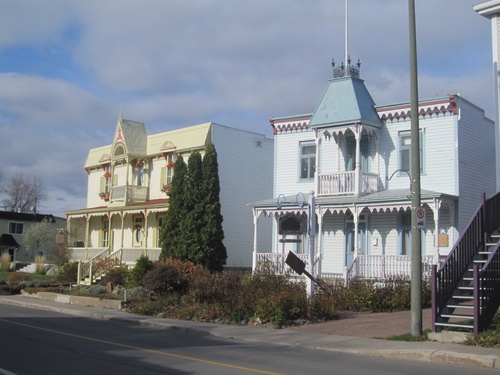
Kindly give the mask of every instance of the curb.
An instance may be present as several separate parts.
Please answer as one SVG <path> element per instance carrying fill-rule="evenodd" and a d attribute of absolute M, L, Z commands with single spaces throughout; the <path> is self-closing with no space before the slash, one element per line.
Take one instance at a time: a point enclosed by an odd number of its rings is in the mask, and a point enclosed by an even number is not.
<path fill-rule="evenodd" d="M 13 298 L 4 298 L 0 297 L 0 304 L 5 304 L 55 312 L 71 315 L 143 326 L 153 328 L 170 330 L 201 335 L 236 339 L 245 341 L 262 342 L 321 350 L 361 355 L 365 355 L 397 359 L 428 362 L 485 368 L 500 368 L 500 350 L 487 348 L 469 347 L 458 344 L 431 341 L 412 343 L 344 336 L 309 333 L 300 333 L 292 331 L 233 326 L 226 326 L 215 324 L 157 318 L 130 314 L 122 311 L 92 307 L 62 304 L 52 301 L 42 301 L 35 299 L 31 301 L 17 300 Z"/>

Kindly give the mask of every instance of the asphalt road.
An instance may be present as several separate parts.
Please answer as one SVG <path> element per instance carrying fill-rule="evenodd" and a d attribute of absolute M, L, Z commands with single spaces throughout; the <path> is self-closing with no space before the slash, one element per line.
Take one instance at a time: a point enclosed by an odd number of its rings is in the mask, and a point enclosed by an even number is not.
<path fill-rule="evenodd" d="M 454 366 L 422 362 L 412 362 L 386 358 L 366 357 L 333 352 L 262 343 L 256 343 L 198 335 L 174 330 L 162 330 L 113 321 L 96 320 L 66 315 L 59 313 L 4 305 L 0 305 L 0 375 L 61 374 L 181 374 L 301 374 L 411 374 L 434 373 L 455 375 L 466 374 L 497 374 L 498 370 Z"/>

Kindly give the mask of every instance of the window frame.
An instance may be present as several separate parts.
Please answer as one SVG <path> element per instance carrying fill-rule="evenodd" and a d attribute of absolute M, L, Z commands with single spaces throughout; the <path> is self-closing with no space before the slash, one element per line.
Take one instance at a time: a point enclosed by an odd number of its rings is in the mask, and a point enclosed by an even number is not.
<path fill-rule="evenodd" d="M 25 230 L 25 225 L 23 222 L 9 221 L 9 225 L 8 232 L 10 234 L 19 235 L 23 235 Z M 20 232 L 18 232 L 18 227 L 22 228 Z M 12 228 L 12 224 L 13 225 L 15 226 L 13 230 Z"/>
<path fill-rule="evenodd" d="M 406 176 L 406 173 L 402 172 L 402 170 L 407 170 L 412 176 L 411 165 L 411 130 L 406 130 L 398 133 L 398 176 Z M 425 175 L 425 132 L 422 128 L 419 131 L 419 138 L 420 160 L 420 175 Z M 408 168 L 404 168 L 402 164 L 402 156 L 403 150 L 408 150 Z M 410 143 L 407 147 L 405 144 L 403 148 L 403 139 L 409 139 Z"/>
<path fill-rule="evenodd" d="M 309 141 L 305 142 L 299 142 L 299 161 L 298 165 L 299 171 L 298 173 L 299 181 L 309 181 L 314 180 L 314 177 L 317 163 L 316 158 L 316 143 L 313 141 Z M 302 177 L 303 165 L 303 160 L 307 161 L 307 166 L 306 173 L 308 177 Z M 314 153 L 305 153 L 303 150 L 309 147 L 314 147 Z"/>

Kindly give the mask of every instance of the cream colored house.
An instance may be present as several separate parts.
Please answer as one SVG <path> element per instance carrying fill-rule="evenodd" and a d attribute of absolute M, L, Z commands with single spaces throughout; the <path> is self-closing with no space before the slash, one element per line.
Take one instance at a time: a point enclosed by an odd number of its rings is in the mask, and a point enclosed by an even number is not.
<path fill-rule="evenodd" d="M 87 208 L 67 212 L 67 227 L 74 260 L 84 261 L 87 267 L 120 262 L 132 265 L 143 253 L 153 260 L 158 259 L 160 252 L 159 233 L 169 205 L 168 187 L 173 175 L 174 162 L 181 155 L 186 162 L 191 152 L 198 151 L 203 155 L 206 146 L 211 143 L 215 145 L 218 154 L 221 206 L 225 236 L 224 242 L 228 252 L 227 267 L 250 268 L 252 263 L 253 231 L 253 221 L 245 203 L 250 199 L 262 199 L 272 193 L 273 183 L 273 141 L 260 134 L 232 128 L 213 123 L 207 123 L 151 135 L 147 135 L 145 125 L 140 122 L 126 120 L 119 117 L 111 144 L 90 150 L 85 165 L 88 177 Z"/>

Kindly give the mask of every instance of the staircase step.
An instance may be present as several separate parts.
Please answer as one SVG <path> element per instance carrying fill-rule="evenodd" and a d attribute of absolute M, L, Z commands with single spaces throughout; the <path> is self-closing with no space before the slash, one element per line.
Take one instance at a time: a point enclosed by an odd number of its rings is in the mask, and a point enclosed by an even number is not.
<path fill-rule="evenodd" d="M 472 309 L 475 307 L 472 305 L 446 305 L 447 308 L 454 309 Z"/>
<path fill-rule="evenodd" d="M 463 315 L 446 314 L 442 314 L 441 317 L 451 319 L 474 320 L 474 316 L 473 315 L 469 315 L 461 314 Z"/>
<path fill-rule="evenodd" d="M 474 329 L 474 327 L 473 325 L 461 324 L 456 323 L 452 323 L 436 322 L 435 325 L 439 326 L 448 327 L 465 328 L 470 329 Z"/>
<path fill-rule="evenodd" d="M 458 299 L 469 300 L 473 300 L 474 298 L 474 296 L 459 295 L 455 295 L 451 298 Z"/>

